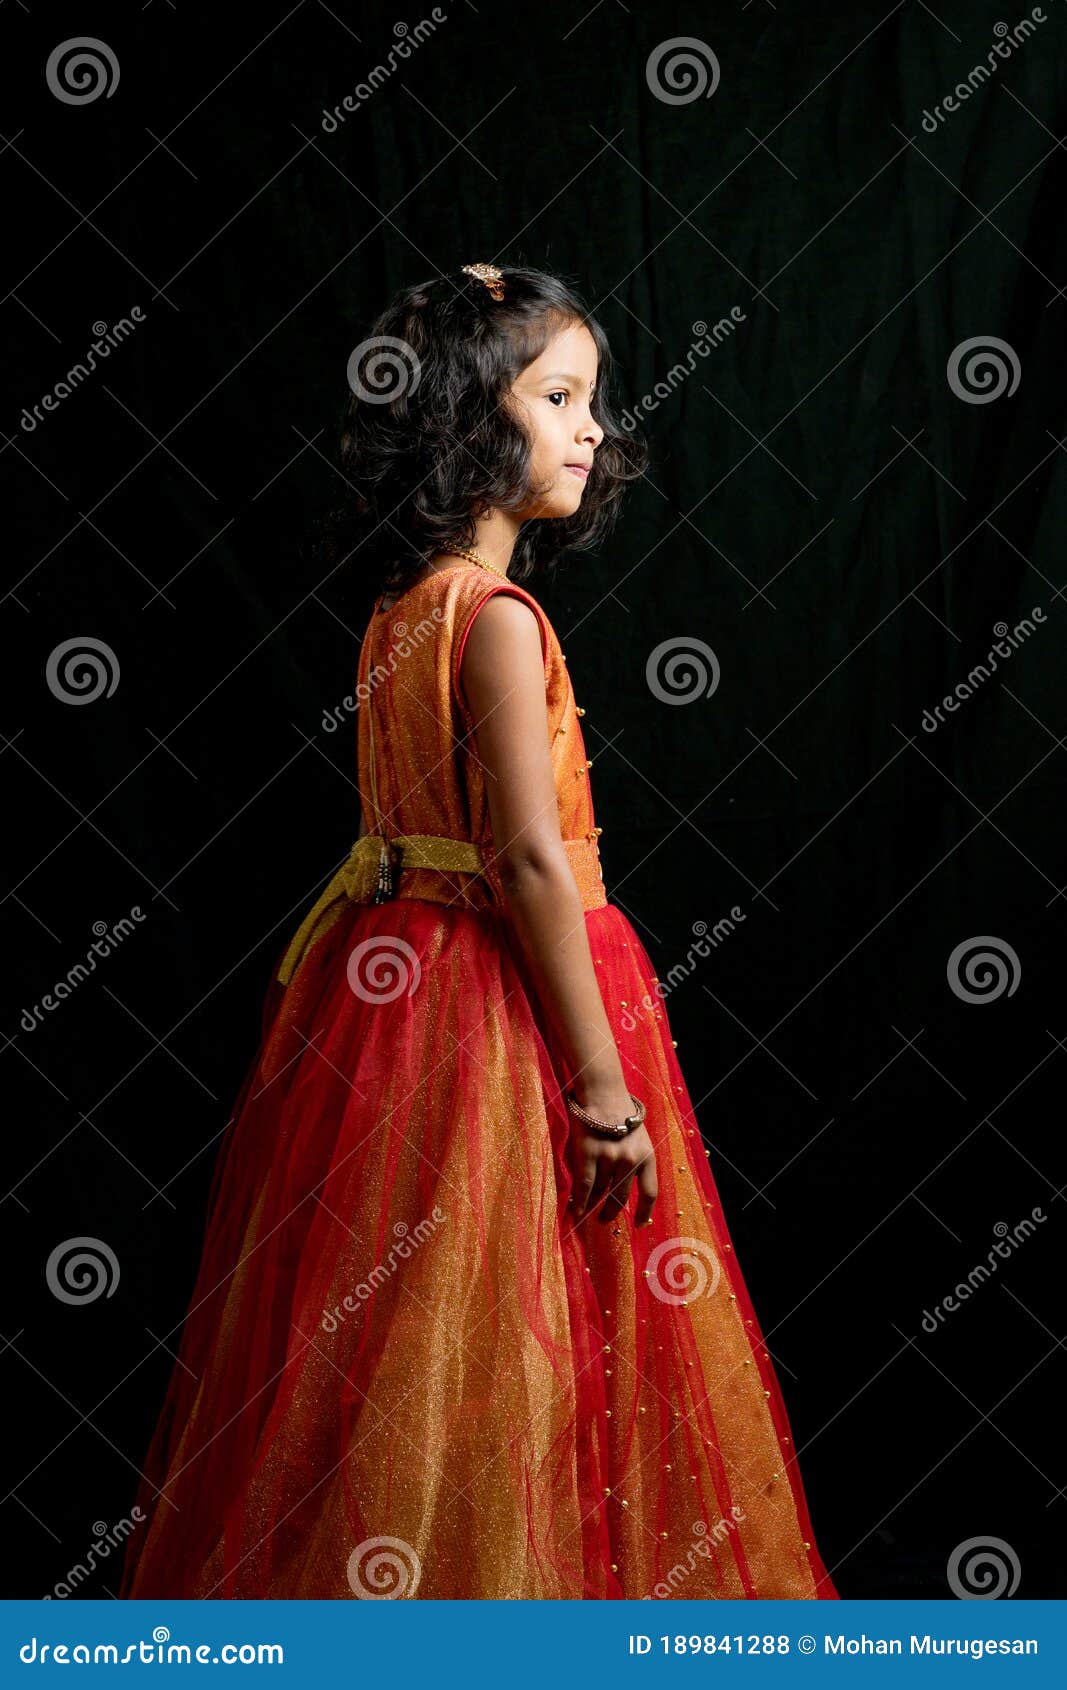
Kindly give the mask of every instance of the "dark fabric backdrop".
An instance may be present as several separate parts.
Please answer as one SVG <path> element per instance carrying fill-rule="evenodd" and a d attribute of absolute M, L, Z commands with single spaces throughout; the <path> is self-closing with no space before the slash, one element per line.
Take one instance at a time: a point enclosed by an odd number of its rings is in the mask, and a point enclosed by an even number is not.
<path fill-rule="evenodd" d="M 26 1425 L 7 1449 L 6 1523 L 21 1552 L 13 1595 L 44 1595 L 128 1509 L 193 1279 L 214 1149 L 254 1046 L 270 962 L 358 830 L 354 731 L 321 725 L 351 687 L 374 585 L 357 559 L 327 575 L 310 546 L 341 486 L 332 462 L 350 352 L 395 287 L 481 259 L 558 269 L 579 286 L 612 337 L 623 405 L 645 397 L 652 464 L 610 543 L 543 589 L 583 705 L 607 884 L 672 986 L 666 1005 L 750 1286 L 780 1368 L 822 1550 L 844 1595 L 949 1595 L 948 1558 L 968 1540 L 996 1538 L 1021 1596 L 1064 1595 L 1063 1310 L 1064 579 L 1064 5 L 1047 0 L 1041 23 L 942 121 L 925 115 L 988 55 L 1015 9 L 959 0 L 818 6 L 444 5 L 444 21 L 332 131 L 322 121 L 425 13 L 301 1 L 205 16 L 157 4 L 92 21 L 78 8 L 4 8 L 6 257 L 5 600 L 7 1242 L 4 1390 Z M 86 31 L 103 33 L 120 69 L 112 93 L 78 105 L 57 98 L 45 72 L 53 47 Z M 720 68 L 713 93 L 672 104 L 648 85 L 649 56 L 676 37 L 696 37 Z M 79 1236 L 113 1251 L 119 1283 L 78 1307 L 52 1294 L 49 1255 Z M 86 705 L 63 702 L 47 679 L 50 654 L 85 637 L 105 643 L 114 690 Z M 144 321 L 31 431 L 22 420 L 108 325 L 138 306 Z M 995 336 L 1015 391 L 961 396 L 948 364 L 963 342 Z M 26 1013 L 135 905 L 145 919 L 70 997 L 27 1028 Z M 1003 955 L 1009 980 L 964 1001 L 948 979 L 955 947 L 977 938 Z M 1043 1216 L 958 1308 L 922 1328 L 927 1314 L 1036 1206 Z M 1016 649 L 931 733 L 922 720 L 1035 607 Z M 719 679 L 685 704 L 661 698 L 667 640 Z M 695 931 L 742 912 L 706 960 L 685 962 Z M 692 343 L 735 308 L 734 328 L 703 358 Z M 80 1590 L 105 1599 L 118 1582 L 113 1561 Z"/>

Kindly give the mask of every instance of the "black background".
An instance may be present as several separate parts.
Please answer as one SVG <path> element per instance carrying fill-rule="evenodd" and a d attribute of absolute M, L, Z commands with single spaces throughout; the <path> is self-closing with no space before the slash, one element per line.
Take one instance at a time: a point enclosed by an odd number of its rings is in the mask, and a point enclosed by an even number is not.
<path fill-rule="evenodd" d="M 634 405 L 734 306 L 745 320 L 648 414 L 653 463 L 610 544 L 542 589 L 582 702 L 608 892 L 636 924 L 662 979 L 735 904 L 745 919 L 668 997 L 667 1008 L 746 1276 L 781 1375 L 822 1552 L 843 1596 L 949 1596 L 948 1557 L 972 1537 L 1005 1539 L 1021 1568 L 1019 1596 L 1064 1596 L 1063 1334 L 1064 624 L 1064 64 L 1067 6 L 1046 0 L 1044 24 L 931 134 L 922 119 L 987 53 L 1014 9 L 957 0 L 821 6 L 446 5 L 446 20 L 331 134 L 321 121 L 426 13 L 314 2 L 204 13 L 156 0 L 145 9 L 4 8 L 5 380 L 6 980 L 3 1059 L 9 1102 L 3 1391 L 25 1425 L 8 1443 L 5 1525 L 20 1554 L 8 1595 L 43 1595 L 130 1506 L 198 1260 L 213 1149 L 254 1048 L 271 961 L 358 831 L 354 728 L 327 734 L 321 717 L 350 691 L 374 586 L 357 558 L 327 576 L 310 543 L 342 487 L 333 464 L 348 356 L 394 289 L 477 259 L 555 269 L 575 282 L 612 337 L 622 404 Z M 51 48 L 78 34 L 103 35 L 121 67 L 113 94 L 79 106 L 58 101 L 44 77 Z M 82 1235 L 106 1241 L 122 1268 L 114 1293 L 76 1308 L 50 1294 L 44 1268 L 58 1242 Z M 953 392 L 946 366 L 962 341 L 993 335 L 1009 344 L 1021 374 L 1015 392 L 975 404 Z M 679 35 L 703 40 L 722 71 L 712 95 L 671 104 L 648 87 L 649 54 Z M 46 681 L 53 648 L 86 635 L 109 646 L 120 674 L 112 695 L 71 706 Z M 719 685 L 684 705 L 656 698 L 645 665 L 667 640 L 715 652 Z M 966 1003 L 948 985 L 949 955 L 975 935 L 1012 949 L 1014 989 Z M 31 433 L 19 419 L 133 305 L 144 323 Z M 134 905 L 146 918 L 89 980 L 27 1032 L 22 1016 Z M 1036 1205 L 1047 1219 L 934 1334 L 921 1320 Z M 1046 619 L 935 733 L 922 718 L 1035 606 Z M 108 1598 L 119 1574 L 107 1566 L 80 1593 Z"/>

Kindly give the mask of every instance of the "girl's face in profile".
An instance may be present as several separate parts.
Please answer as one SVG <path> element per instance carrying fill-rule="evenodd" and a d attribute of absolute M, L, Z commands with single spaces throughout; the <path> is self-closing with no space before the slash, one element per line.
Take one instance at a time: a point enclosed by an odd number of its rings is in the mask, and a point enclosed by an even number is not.
<path fill-rule="evenodd" d="M 511 390 L 533 444 L 529 505 L 520 512 L 521 520 L 568 517 L 578 509 L 594 456 L 605 432 L 593 417 L 590 409 L 597 376 L 597 349 L 591 333 L 577 321 L 556 335 L 514 383 Z"/>

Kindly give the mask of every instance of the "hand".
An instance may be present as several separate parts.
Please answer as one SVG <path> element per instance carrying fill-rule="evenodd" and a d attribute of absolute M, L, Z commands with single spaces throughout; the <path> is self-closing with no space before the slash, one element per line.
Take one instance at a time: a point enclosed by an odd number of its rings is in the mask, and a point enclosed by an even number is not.
<path fill-rule="evenodd" d="M 636 1179 L 639 1194 L 634 1216 L 634 1227 L 649 1225 L 658 1192 L 655 1152 L 646 1127 L 642 1124 L 617 1141 L 592 1133 L 578 1117 L 571 1115 L 572 1129 L 569 1149 L 574 1183 L 570 1203 L 576 1224 L 600 1204 L 598 1221 L 604 1223 L 615 1218 L 625 1207 Z M 628 1094 L 625 1103 L 603 1106 L 597 1101 L 581 1099 L 583 1105 L 605 1120 L 620 1120 L 634 1109 Z"/>

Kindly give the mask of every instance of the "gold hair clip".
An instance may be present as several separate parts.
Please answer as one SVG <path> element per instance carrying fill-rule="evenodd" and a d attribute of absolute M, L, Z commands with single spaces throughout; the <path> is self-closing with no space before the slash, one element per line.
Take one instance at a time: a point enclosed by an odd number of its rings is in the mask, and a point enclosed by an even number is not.
<path fill-rule="evenodd" d="M 489 290 L 495 300 L 502 300 L 504 296 L 503 273 L 499 268 L 491 264 L 475 263 L 462 266 L 463 272 L 473 276 L 480 280 Z"/>

